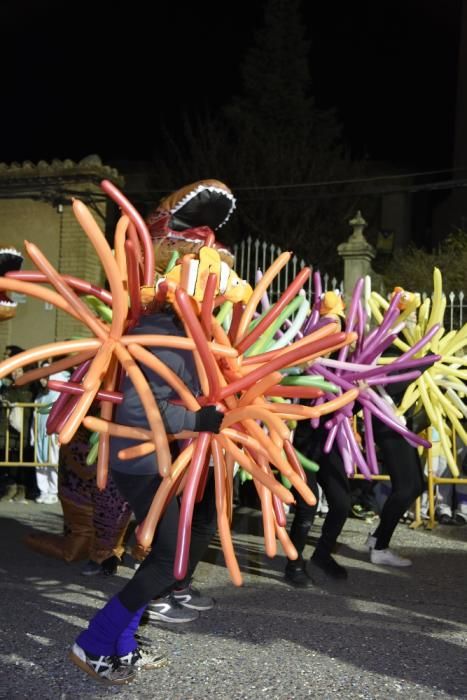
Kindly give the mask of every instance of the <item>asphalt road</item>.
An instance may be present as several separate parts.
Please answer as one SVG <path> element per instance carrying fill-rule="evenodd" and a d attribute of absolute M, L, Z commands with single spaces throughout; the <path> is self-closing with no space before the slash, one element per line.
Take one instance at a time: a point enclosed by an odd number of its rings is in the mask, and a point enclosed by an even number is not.
<path fill-rule="evenodd" d="M 95 699 L 116 696 L 122 700 L 152 698 L 159 700 L 289 700 L 311 698 L 322 699 L 467 698 L 467 527 L 438 526 L 433 532 L 399 525 L 393 540 L 394 548 L 415 561 L 411 569 L 392 569 L 371 565 L 363 546 L 369 525 L 349 518 L 340 539 L 338 560 L 348 568 L 349 580 L 335 583 L 315 574 L 315 585 L 306 592 L 289 587 L 283 580 L 284 556 L 268 559 L 262 552 L 261 523 L 257 510 L 239 509 L 234 519 L 235 545 L 244 577 L 244 587 L 236 588 L 230 583 L 216 539 L 199 567 L 196 584 L 217 599 L 217 606 L 192 623 L 181 625 L 145 625 L 144 631 L 169 658 L 169 664 L 160 670 L 140 673 L 137 679 L 122 689 L 98 684 L 68 661 L 67 653 L 74 639 L 96 609 L 132 575 L 131 567 L 120 567 L 117 577 L 81 577 L 82 563 L 65 564 L 26 549 L 21 539 L 33 527 L 59 533 L 62 523 L 60 506 L 0 503 L 1 540 L 0 569 L 1 618 L 0 633 L 0 698 L 42 700 Z M 316 519 L 305 554 L 310 555 L 322 521 Z"/>

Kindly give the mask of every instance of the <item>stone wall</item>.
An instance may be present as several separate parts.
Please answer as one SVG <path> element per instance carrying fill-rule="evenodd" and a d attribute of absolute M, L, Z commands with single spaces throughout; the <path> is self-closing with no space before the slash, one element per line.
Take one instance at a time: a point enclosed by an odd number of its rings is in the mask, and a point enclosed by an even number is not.
<path fill-rule="evenodd" d="M 15 246 L 26 257 L 22 269 L 37 269 L 27 257 L 24 247 L 24 239 L 35 243 L 49 260 L 61 273 L 76 276 L 99 285 L 103 284 L 104 276 L 96 254 L 86 235 L 74 216 L 71 205 L 72 197 L 77 197 L 88 205 L 101 228 L 105 231 L 109 203 L 98 184 L 104 179 L 109 179 L 119 187 L 123 187 L 123 180 L 116 170 L 102 164 L 99 156 L 90 156 L 77 163 L 70 161 L 54 161 L 50 164 L 42 161 L 35 165 L 31 163 L 0 165 L 0 246 Z M 66 314 L 37 299 L 13 295 L 18 304 L 16 317 L 10 321 L 0 323 L 0 353 L 6 344 L 16 344 L 26 348 L 49 342 L 88 334 L 83 325 Z"/>

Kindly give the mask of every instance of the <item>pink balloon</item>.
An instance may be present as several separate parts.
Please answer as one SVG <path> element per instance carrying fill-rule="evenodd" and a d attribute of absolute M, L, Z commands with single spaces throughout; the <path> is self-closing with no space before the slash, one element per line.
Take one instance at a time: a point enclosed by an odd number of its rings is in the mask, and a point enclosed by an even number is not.
<path fill-rule="evenodd" d="M 190 543 L 191 543 L 191 528 L 195 501 L 200 481 L 202 477 L 203 470 L 210 468 L 206 464 L 207 451 L 211 440 L 211 434 L 205 432 L 199 434 L 190 466 L 186 483 L 183 494 L 180 510 L 179 523 L 177 539 L 177 545 L 175 557 L 174 573 L 176 580 L 183 580 L 186 576 L 188 568 Z"/>

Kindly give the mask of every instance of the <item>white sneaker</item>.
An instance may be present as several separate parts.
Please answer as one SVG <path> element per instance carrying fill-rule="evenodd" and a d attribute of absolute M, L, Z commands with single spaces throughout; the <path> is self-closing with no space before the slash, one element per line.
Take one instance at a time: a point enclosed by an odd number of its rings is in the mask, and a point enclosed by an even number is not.
<path fill-rule="evenodd" d="M 54 504 L 58 502 L 58 498 L 57 495 L 53 494 L 44 494 L 41 501 L 38 501 L 44 504 Z"/>
<path fill-rule="evenodd" d="M 46 494 L 42 494 L 35 498 L 35 502 L 41 504 L 45 503 Z"/>
<path fill-rule="evenodd" d="M 411 560 L 400 556 L 395 553 L 388 548 L 381 550 L 372 549 L 370 552 L 370 559 L 371 563 L 378 565 L 383 565 L 397 567 L 407 567 L 412 565 Z"/>
<path fill-rule="evenodd" d="M 367 549 L 371 552 L 375 547 L 376 546 L 377 538 L 372 535 L 370 533 L 367 538 L 365 542 L 365 545 Z"/>

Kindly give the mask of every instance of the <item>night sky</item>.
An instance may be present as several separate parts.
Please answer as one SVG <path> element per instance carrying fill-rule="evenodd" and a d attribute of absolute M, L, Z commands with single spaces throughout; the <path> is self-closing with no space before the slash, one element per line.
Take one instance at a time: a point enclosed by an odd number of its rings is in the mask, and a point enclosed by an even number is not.
<path fill-rule="evenodd" d="M 2 132 L 0 162 L 50 160 L 54 158 L 78 160 L 95 152 L 107 163 L 123 160 L 145 160 L 158 142 L 156 118 L 159 113 L 174 123 L 183 109 L 195 110 L 200 106 L 218 107 L 231 95 L 240 92 L 240 64 L 261 20 L 263 2 L 256 0 L 233 3 L 211 2 L 191 3 L 184 9 L 174 3 L 87 1 L 65 3 L 51 0 L 12 2 L 4 1 L 0 7 L 2 86 Z M 303 1 L 304 20 L 311 43 L 310 66 L 316 103 L 323 107 L 336 107 L 352 155 L 417 170 L 444 168 L 451 166 L 461 0 L 325 0 Z M 156 18 L 151 18 L 150 7 L 158 8 Z"/>

